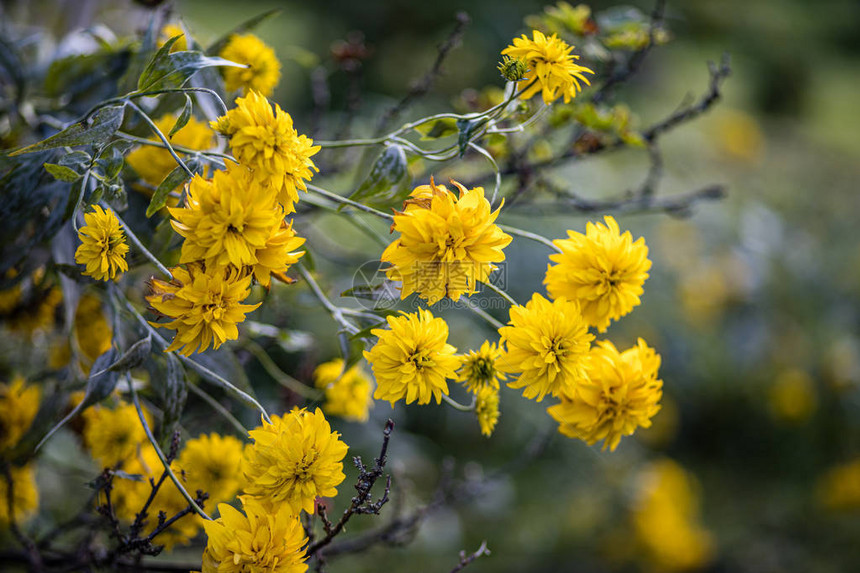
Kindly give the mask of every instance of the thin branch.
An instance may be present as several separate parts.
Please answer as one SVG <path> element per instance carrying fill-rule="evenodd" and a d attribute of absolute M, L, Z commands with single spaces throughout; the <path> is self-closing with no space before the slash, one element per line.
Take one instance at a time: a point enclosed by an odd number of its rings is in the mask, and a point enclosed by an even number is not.
<path fill-rule="evenodd" d="M 431 68 L 425 75 L 412 85 L 409 92 L 394 106 L 387 111 L 379 121 L 376 132 L 381 133 L 401 114 L 413 103 L 428 93 L 441 73 L 443 63 L 451 51 L 460 44 L 466 27 L 471 22 L 468 13 L 460 11 L 455 16 L 456 21 L 454 27 L 444 42 L 438 46 L 437 56 Z"/>
<path fill-rule="evenodd" d="M 471 563 L 482 556 L 491 554 L 490 550 L 488 549 L 486 540 L 484 540 L 476 551 L 468 555 L 463 551 L 460 552 L 460 561 L 451 571 L 451 573 L 457 573 L 462 570 Z"/>

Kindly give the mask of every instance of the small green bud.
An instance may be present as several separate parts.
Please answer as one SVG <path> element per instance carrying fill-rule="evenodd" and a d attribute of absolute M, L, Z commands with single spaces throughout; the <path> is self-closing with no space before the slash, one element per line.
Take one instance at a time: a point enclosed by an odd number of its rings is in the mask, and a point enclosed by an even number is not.
<path fill-rule="evenodd" d="M 526 62 L 517 58 L 512 58 L 508 56 L 504 56 L 502 61 L 499 63 L 498 68 L 503 78 L 509 81 L 520 81 L 524 76 L 528 69 Z"/>

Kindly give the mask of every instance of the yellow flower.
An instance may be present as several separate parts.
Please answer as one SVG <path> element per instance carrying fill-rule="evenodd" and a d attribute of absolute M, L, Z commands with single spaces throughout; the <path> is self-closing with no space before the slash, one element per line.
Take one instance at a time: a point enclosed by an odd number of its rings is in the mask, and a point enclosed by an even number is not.
<path fill-rule="evenodd" d="M 39 494 L 37 489 L 34 470 L 31 464 L 23 467 L 10 466 L 9 470 L 13 485 L 13 497 L 12 506 L 14 519 L 17 525 L 24 522 L 35 514 L 39 504 Z M 10 521 L 8 497 L 8 483 L 6 479 L 0 479 L 0 520 L 0 531 L 6 530 L 10 525 Z"/>
<path fill-rule="evenodd" d="M 488 385 L 477 389 L 476 396 L 475 411 L 481 430 L 482 436 L 491 437 L 499 417 L 499 389 Z"/>
<path fill-rule="evenodd" d="M 40 387 L 34 386 L 26 386 L 23 378 L 15 377 L 11 384 L 0 383 L 0 452 L 14 447 L 29 429 L 39 408 L 41 395 Z M 4 505 L 1 500 L 0 505 Z"/>
<path fill-rule="evenodd" d="M 307 569 L 305 562 L 304 548 L 307 542 L 303 528 L 297 516 L 286 505 L 273 512 L 252 497 L 242 497 L 244 513 L 226 504 L 219 505 L 220 517 L 214 521 L 207 521 L 204 526 L 208 539 L 203 555 L 202 573 L 304 573 Z"/>
<path fill-rule="evenodd" d="M 304 239 L 296 236 L 292 228 L 283 221 L 284 213 L 273 190 L 262 185 L 252 177 L 250 171 L 241 166 L 231 166 L 225 171 L 216 171 L 210 181 L 197 175 L 192 179 L 188 189 L 185 207 L 170 208 L 173 229 L 185 238 L 182 248 L 180 263 L 203 261 L 209 267 L 232 265 L 239 269 L 252 269 L 257 279 L 267 287 L 270 283 L 270 273 L 283 273 L 305 253 L 292 251 L 304 243 Z"/>
<path fill-rule="evenodd" d="M 447 378 L 455 378 L 459 360 L 455 355 L 457 349 L 447 343 L 448 326 L 443 319 L 434 317 L 429 310 L 419 309 L 417 313 L 386 317 L 390 329 L 374 329 L 370 332 L 379 339 L 370 351 L 364 351 L 364 356 L 371 365 L 377 384 L 374 398 L 390 401 L 392 408 L 395 402 L 405 398 L 407 405 L 417 400 L 420 405 L 429 403 L 433 397 L 440 404 L 442 394 L 448 395 Z"/>
<path fill-rule="evenodd" d="M 231 92 L 242 89 L 244 96 L 253 90 L 269 98 L 280 79 L 280 64 L 273 49 L 256 36 L 252 34 L 245 35 L 233 35 L 218 55 L 223 58 L 239 64 L 244 64 L 249 67 L 223 67 L 222 71 L 227 91 Z"/>
<path fill-rule="evenodd" d="M 276 510 L 283 506 L 289 506 L 295 515 L 304 509 L 308 513 L 314 512 L 314 501 L 317 496 L 329 497 L 337 495 L 336 487 L 345 479 L 342 461 L 349 447 L 339 439 L 340 434 L 332 431 L 321 410 L 317 408 L 313 413 L 303 410 L 295 409 L 282 417 L 272 415 L 272 424 L 264 421 L 262 426 L 248 433 L 254 441 L 253 447 L 246 448 L 243 469 L 246 479 L 245 492 L 267 506 Z"/>
<path fill-rule="evenodd" d="M 174 320 L 163 324 L 150 323 L 154 326 L 176 330 L 176 336 L 166 352 L 177 350 L 188 357 L 195 352 L 203 352 L 211 346 L 216 349 L 227 340 L 234 340 L 238 338 L 237 324 L 244 321 L 246 314 L 256 309 L 260 303 L 248 305 L 240 303 L 249 296 L 251 276 L 242 277 L 233 267 L 205 269 L 200 265 L 191 263 L 186 269 L 179 267 L 172 268 L 173 280 L 168 282 L 153 278 L 150 284 L 153 293 L 145 298 L 153 309 Z"/>
<path fill-rule="evenodd" d="M 348 420 L 366 422 L 369 416 L 369 409 L 374 405 L 371 397 L 372 385 L 370 378 L 357 364 L 343 373 L 343 359 L 335 359 L 321 364 L 314 371 L 313 376 L 316 387 L 324 389 L 325 395 L 325 402 L 323 409 L 327 414 L 341 417 Z"/>
<path fill-rule="evenodd" d="M 587 377 L 579 382 L 574 389 L 562 394 L 562 403 L 548 408 L 549 414 L 560 423 L 559 432 L 569 437 L 581 439 L 590 445 L 604 439 L 603 449 L 615 450 L 622 436 L 633 434 L 637 427 L 650 427 L 652 418 L 660 409 L 659 401 L 662 396 L 662 381 L 657 378 L 661 357 L 640 338 L 637 345 L 620 353 L 610 341 L 601 341 L 591 350 L 587 363 Z"/>
<path fill-rule="evenodd" d="M 185 31 L 177 24 L 165 24 L 162 28 L 159 34 L 158 47 L 162 47 L 166 41 L 176 36 L 181 36 L 171 47 L 170 52 L 183 51 L 189 50 L 185 35 Z"/>
<path fill-rule="evenodd" d="M 158 186 L 170 172 L 176 168 L 177 164 L 167 149 L 149 145 L 141 145 L 126 156 L 125 160 L 144 181 L 154 187 Z M 200 121 L 191 116 L 186 125 L 169 138 L 171 145 L 197 150 L 211 149 L 215 145 L 214 134 L 205 122 Z M 163 134 L 167 135 L 175 124 L 177 116 L 173 114 L 165 114 L 155 121 L 156 125 Z M 159 138 L 154 135 L 148 139 L 160 142 Z M 174 47 L 184 40 L 182 38 Z"/>
<path fill-rule="evenodd" d="M 232 151 L 241 164 L 251 169 L 254 177 L 260 183 L 274 188 L 287 214 L 295 211 L 295 204 L 299 199 L 297 189 L 306 190 L 305 180 L 310 180 L 317 169 L 310 157 L 319 151 L 320 146 L 313 146 L 313 141 L 305 135 L 299 135 L 294 128 L 291 116 L 275 104 L 274 109 L 268 99 L 255 91 L 250 91 L 247 96 L 236 100 L 237 107 L 228 111 L 226 115 L 211 123 L 212 128 L 229 137 Z"/>
<path fill-rule="evenodd" d="M 698 570 L 709 563 L 713 552 L 712 536 L 700 523 L 699 498 L 696 481 L 682 467 L 672 460 L 664 459 L 651 464 L 640 476 L 639 492 L 632 518 L 636 538 L 645 550 L 647 558 L 657 570 L 668 571 Z"/>
<path fill-rule="evenodd" d="M 475 393 L 479 390 L 488 386 L 498 389 L 501 381 L 505 381 L 506 375 L 497 368 L 496 363 L 503 353 L 503 349 L 496 344 L 485 341 L 478 351 L 472 350 L 468 354 L 461 357 L 461 365 L 457 373 L 457 381 L 463 383 L 469 391 Z"/>
<path fill-rule="evenodd" d="M 508 383 L 511 388 L 525 388 L 523 396 L 541 401 L 547 393 L 556 396 L 565 391 L 570 391 L 584 376 L 585 361 L 594 336 L 590 334 L 582 317 L 578 303 L 561 298 L 551 302 L 536 292 L 525 306 L 511 307 L 509 325 L 498 329 L 506 349 L 496 366 L 505 373 L 520 373 L 516 380 Z"/>
<path fill-rule="evenodd" d="M 241 487 L 241 463 L 243 452 L 243 442 L 232 436 L 222 436 L 215 433 L 188 440 L 175 463 L 183 473 L 187 492 L 193 496 L 198 489 L 210 494 L 205 504 L 210 508 L 220 503 L 232 500 Z"/>
<path fill-rule="evenodd" d="M 529 39 L 526 35 L 513 39 L 513 44 L 503 50 L 501 54 L 524 60 L 528 64 L 530 69 L 520 83 L 528 87 L 521 97 L 526 100 L 540 92 L 545 103 L 549 104 L 562 96 L 567 104 L 582 88 L 580 82 L 591 85 L 583 73 L 594 74 L 592 70 L 574 63 L 580 57 L 570 53 L 574 49 L 554 34 L 548 37 L 538 30 L 533 30 L 533 39 Z"/>
<path fill-rule="evenodd" d="M 557 265 L 549 265 L 544 283 L 552 298 L 566 297 L 571 300 L 578 300 L 582 308 L 582 313 L 588 325 L 597 327 L 600 332 L 604 332 L 611 321 L 627 314 L 640 303 L 640 296 L 651 265 L 644 239 L 640 238 L 634 242 L 629 230 L 621 234 L 617 223 L 612 216 L 604 216 L 605 224 L 588 222 L 585 235 L 568 230 L 568 239 L 552 241 L 562 252 L 548 257 Z"/>
<path fill-rule="evenodd" d="M 778 375 L 769 389 L 768 394 L 770 409 L 776 419 L 790 423 L 802 423 L 809 419 L 817 408 L 817 401 L 814 382 L 808 373 L 799 369 L 788 369 Z"/>
<path fill-rule="evenodd" d="M 405 203 L 404 210 L 395 214 L 392 230 L 400 233 L 400 237 L 390 244 L 382 254 L 381 260 L 391 264 L 386 275 L 393 280 L 402 281 L 401 297 L 405 298 L 415 291 L 431 305 L 445 296 L 457 301 L 463 293 L 475 293 L 476 281 L 486 282 L 496 263 L 506 259 L 503 250 L 512 240 L 494 223 L 500 210 L 493 211 L 481 188 L 467 189 L 459 183 L 452 181 L 459 191 L 459 197 L 441 185 L 436 186 L 432 179 L 430 184 L 417 187 Z"/>
<path fill-rule="evenodd" d="M 85 374 L 89 374 L 92 365 L 96 359 L 111 348 L 112 340 L 112 330 L 103 312 L 101 300 L 97 297 L 90 294 L 84 294 L 80 299 L 75 314 L 75 324 L 73 333 L 80 351 L 81 367 Z"/>
<path fill-rule="evenodd" d="M 83 433 L 84 442 L 94 459 L 98 461 L 102 467 L 111 468 L 135 457 L 141 444 L 148 441 L 135 407 L 131 404 L 123 402 L 113 409 L 98 405 L 88 408 L 83 414 L 85 425 Z"/>
<path fill-rule="evenodd" d="M 817 489 L 817 495 L 820 502 L 828 509 L 839 511 L 855 511 L 860 509 L 860 458 L 853 461 L 832 467 L 818 480 Z"/>
<path fill-rule="evenodd" d="M 93 205 L 93 212 L 85 214 L 85 226 L 79 230 L 78 235 L 81 245 L 76 249 L 75 260 L 78 264 L 86 265 L 86 270 L 82 273 L 98 280 L 114 279 L 118 274 L 128 270 L 128 265 L 125 258 L 129 248 L 125 241 L 125 237 L 118 220 L 111 209 L 105 211 L 98 205 Z"/>

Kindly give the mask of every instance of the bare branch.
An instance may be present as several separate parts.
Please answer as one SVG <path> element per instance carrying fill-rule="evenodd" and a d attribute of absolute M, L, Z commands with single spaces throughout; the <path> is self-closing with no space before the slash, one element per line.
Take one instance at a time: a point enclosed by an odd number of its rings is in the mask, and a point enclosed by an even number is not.
<path fill-rule="evenodd" d="M 460 560 L 457 566 L 452 569 L 450 573 L 457 573 L 462 570 L 467 566 L 478 558 L 485 555 L 490 555 L 490 550 L 488 549 L 486 540 L 484 540 L 476 551 L 468 555 L 463 551 L 460 552 Z"/>

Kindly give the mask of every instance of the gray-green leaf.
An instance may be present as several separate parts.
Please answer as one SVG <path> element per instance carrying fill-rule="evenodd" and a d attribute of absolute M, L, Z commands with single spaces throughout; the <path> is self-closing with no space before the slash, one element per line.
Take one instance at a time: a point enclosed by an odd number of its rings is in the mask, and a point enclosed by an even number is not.
<path fill-rule="evenodd" d="M 192 101 L 189 95 L 185 94 L 186 101 L 183 109 L 170 131 L 169 130 L 168 138 L 172 138 L 174 134 L 183 128 L 188 122 L 192 113 Z"/>
<path fill-rule="evenodd" d="M 358 202 L 363 202 L 372 206 L 384 208 L 398 204 L 408 195 L 410 178 L 407 167 L 407 161 L 404 149 L 399 145 L 393 144 L 387 146 L 376 160 L 367 177 L 360 186 L 349 198 Z"/>
<path fill-rule="evenodd" d="M 81 178 L 81 175 L 69 167 L 61 165 L 49 163 L 43 163 L 45 168 L 56 180 L 67 182 L 73 182 Z"/>
<path fill-rule="evenodd" d="M 10 156 L 36 152 L 61 147 L 105 143 L 121 126 L 123 119 L 124 109 L 123 105 L 105 107 L 97 111 L 89 121 L 82 121 L 74 124 L 54 135 L 42 141 L 15 151 Z"/>
<path fill-rule="evenodd" d="M 152 58 L 141 75 L 138 84 L 138 91 L 155 91 L 160 89 L 181 87 L 194 73 L 203 68 L 218 66 L 247 67 L 247 66 L 216 57 L 209 57 L 198 51 L 185 51 L 169 52 L 171 46 L 181 36 L 176 36 L 164 44 Z"/>

